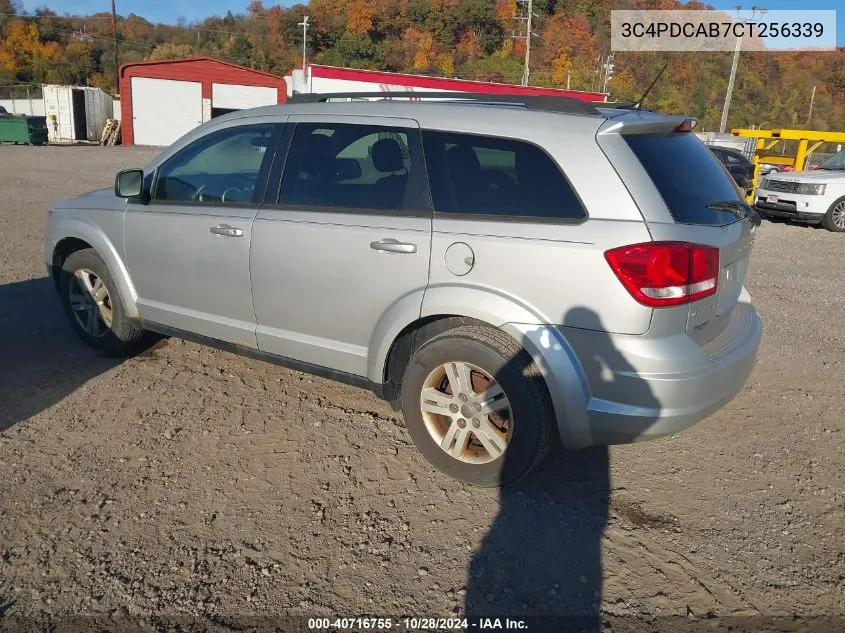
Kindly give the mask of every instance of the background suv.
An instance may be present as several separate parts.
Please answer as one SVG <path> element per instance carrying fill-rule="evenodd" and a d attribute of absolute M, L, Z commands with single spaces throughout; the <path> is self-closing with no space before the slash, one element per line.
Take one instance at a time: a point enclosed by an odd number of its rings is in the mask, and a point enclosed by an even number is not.
<path fill-rule="evenodd" d="M 57 203 L 51 211 L 44 254 L 72 328 L 88 344 L 111 353 L 132 350 L 147 330 L 189 338 L 369 388 L 402 410 L 410 433 L 425 458 L 445 473 L 478 485 L 499 485 L 526 474 L 545 456 L 555 430 L 568 448 L 656 438 L 692 425 L 737 395 L 753 369 L 762 325 L 743 284 L 757 222 L 716 157 L 691 133 L 691 120 L 625 108 L 601 108 L 571 100 L 449 94 L 449 102 L 426 98 L 332 102 L 326 96 L 302 95 L 281 106 L 242 111 L 212 119 L 166 150 L 143 169 L 119 173 L 114 187 Z"/>
<path fill-rule="evenodd" d="M 845 231 L 845 150 L 842 150 L 811 171 L 782 173 L 770 173 L 763 179 L 755 195 L 755 207 L 761 215 L 786 218 L 810 224 L 820 224 L 829 231 L 841 232 Z"/>

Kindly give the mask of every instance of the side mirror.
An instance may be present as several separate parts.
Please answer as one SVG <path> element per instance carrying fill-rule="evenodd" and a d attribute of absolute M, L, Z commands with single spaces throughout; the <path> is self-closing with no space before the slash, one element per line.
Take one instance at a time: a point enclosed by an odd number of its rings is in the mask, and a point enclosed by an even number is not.
<path fill-rule="evenodd" d="M 144 174 L 142 169 L 130 169 L 119 172 L 116 177 L 114 187 L 115 195 L 122 198 L 136 198 L 143 196 L 144 186 Z"/>

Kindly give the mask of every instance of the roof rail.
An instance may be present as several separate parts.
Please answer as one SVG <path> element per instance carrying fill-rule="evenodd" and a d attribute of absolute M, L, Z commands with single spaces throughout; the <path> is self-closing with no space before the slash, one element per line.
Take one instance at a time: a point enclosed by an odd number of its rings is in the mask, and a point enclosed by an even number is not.
<path fill-rule="evenodd" d="M 416 101 L 429 100 L 441 100 L 464 101 L 494 105 L 498 104 L 517 105 L 533 110 L 560 113 L 600 116 L 600 112 L 592 103 L 569 97 L 541 95 L 528 95 L 460 92 L 363 92 L 295 94 L 287 98 L 287 104 L 323 103 L 333 99 L 353 99 L 412 100 Z"/>

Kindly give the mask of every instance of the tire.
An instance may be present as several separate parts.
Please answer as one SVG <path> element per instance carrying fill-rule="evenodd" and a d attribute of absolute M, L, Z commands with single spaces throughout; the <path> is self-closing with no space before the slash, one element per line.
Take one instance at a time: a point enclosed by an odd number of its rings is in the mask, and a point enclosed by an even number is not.
<path fill-rule="evenodd" d="M 126 355 L 135 351 L 143 341 L 144 331 L 138 328 L 127 318 L 125 309 L 117 292 L 114 280 L 102 259 L 93 249 L 84 249 L 73 253 L 65 260 L 61 269 L 59 283 L 59 293 L 64 310 L 72 329 L 90 347 L 115 355 Z M 95 289 L 101 299 L 94 305 L 91 291 Z"/>
<path fill-rule="evenodd" d="M 823 227 L 829 231 L 836 232 L 845 232 L 845 196 L 834 202 L 823 217 L 821 223 Z"/>
<path fill-rule="evenodd" d="M 553 435 L 554 419 L 543 377 L 530 357 L 515 341 L 501 331 L 482 326 L 468 325 L 449 330 L 432 338 L 417 349 L 406 367 L 401 384 L 402 410 L 410 433 L 421 453 L 432 465 L 446 475 L 473 485 L 487 487 L 502 486 L 525 476 L 541 462 L 548 452 Z M 495 402 L 477 397 L 482 393 L 498 392 L 497 385 L 503 393 Z M 471 384 L 470 389 L 452 388 L 453 379 L 457 384 Z M 493 412 L 485 414 L 484 405 Z"/>

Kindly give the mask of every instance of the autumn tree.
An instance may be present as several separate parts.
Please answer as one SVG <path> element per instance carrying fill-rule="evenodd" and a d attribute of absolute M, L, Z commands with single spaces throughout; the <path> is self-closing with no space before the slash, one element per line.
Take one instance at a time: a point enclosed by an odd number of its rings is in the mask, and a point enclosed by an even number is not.
<path fill-rule="evenodd" d="M 309 15 L 308 59 L 326 64 L 520 83 L 525 41 L 510 36 L 521 25 L 513 18 L 521 9 L 514 0 L 312 0 L 290 6 L 259 0 L 248 0 L 243 12 L 210 17 L 193 23 L 155 24 L 134 13 L 118 18 L 119 60 L 168 59 L 197 55 L 216 57 L 282 75 L 301 63 L 303 15 Z M 845 129 L 845 48 L 830 53 L 755 52 L 744 48 L 738 69 L 728 125 L 794 126 Z M 46 6 L 22 16 L 19 0 L 0 0 L 0 80 L 10 83 L 86 83 L 112 89 L 113 68 L 111 13 L 104 11 L 90 15 L 60 15 Z M 673 0 L 535 0 L 533 30 L 540 36 L 532 42 L 531 84 L 563 87 L 569 78 L 572 89 L 595 90 L 602 84 L 596 63 L 610 52 L 609 35 L 611 8 L 701 9 L 704 3 Z M 615 71 L 609 83 L 610 100 L 636 100 L 666 61 L 669 67 L 648 98 L 648 107 L 699 117 L 699 129 L 711 130 L 718 126 L 732 59 L 732 52 L 618 53 L 614 57 Z M 811 119 L 808 104 L 814 86 L 817 90 Z"/>
<path fill-rule="evenodd" d="M 375 14 L 375 9 L 372 0 L 352 0 L 349 5 L 347 12 L 347 21 L 346 28 L 347 32 L 354 34 L 367 34 L 373 27 L 373 18 Z"/>
<path fill-rule="evenodd" d="M 546 67 L 551 69 L 553 84 L 564 85 L 570 76 L 574 87 L 582 89 L 587 88 L 592 78 L 595 57 L 599 54 L 597 42 L 589 21 L 583 16 L 571 16 L 561 10 L 549 19 L 542 37 L 541 59 Z"/>
<path fill-rule="evenodd" d="M 5 37 L 7 26 L 19 12 L 20 8 L 20 3 L 16 0 L 0 0 L 0 37 Z"/>
<path fill-rule="evenodd" d="M 184 44 L 163 43 L 157 46 L 149 55 L 149 60 L 160 60 L 179 59 L 191 57 L 195 54 L 190 45 Z"/>

